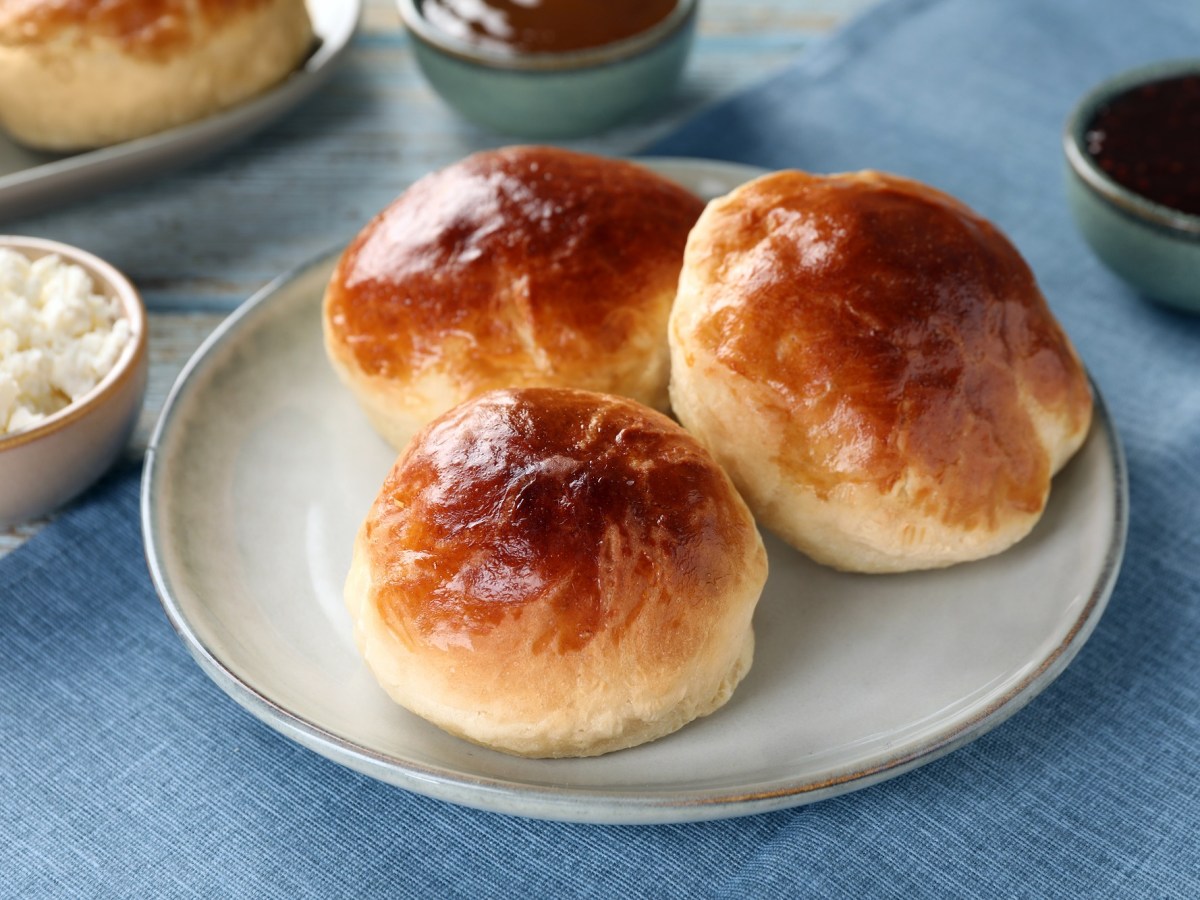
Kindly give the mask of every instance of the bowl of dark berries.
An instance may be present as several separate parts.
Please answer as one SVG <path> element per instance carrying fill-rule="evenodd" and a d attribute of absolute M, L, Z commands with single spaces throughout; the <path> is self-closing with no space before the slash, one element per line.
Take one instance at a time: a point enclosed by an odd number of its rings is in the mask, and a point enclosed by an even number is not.
<path fill-rule="evenodd" d="M 1200 59 L 1165 62 L 1125 72 L 1097 86 L 1078 103 L 1068 120 L 1062 140 L 1068 165 L 1067 194 L 1076 222 L 1097 256 L 1115 273 L 1147 297 L 1179 309 L 1200 314 Z"/>

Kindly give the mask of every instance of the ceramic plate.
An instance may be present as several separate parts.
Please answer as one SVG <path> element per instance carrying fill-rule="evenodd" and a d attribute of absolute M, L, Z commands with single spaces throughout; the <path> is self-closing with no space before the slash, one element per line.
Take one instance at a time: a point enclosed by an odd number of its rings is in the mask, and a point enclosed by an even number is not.
<path fill-rule="evenodd" d="M 38 153 L 17 145 L 0 130 L 0 208 L 7 219 L 80 199 L 88 194 L 144 178 L 157 171 L 186 164 L 213 153 L 263 127 L 301 101 L 327 80 L 343 55 L 356 28 L 362 0 L 307 0 L 319 46 L 299 69 L 274 88 L 235 107 L 200 120 L 143 138 L 96 150 L 65 156 Z"/>
<path fill-rule="evenodd" d="M 340 595 L 355 533 L 394 458 L 324 362 L 319 315 L 322 292 L 336 258 L 330 255 L 276 281 L 246 304 L 198 351 L 172 392 L 149 450 L 143 493 L 143 519 L 149 563 L 168 616 L 203 669 L 236 701 L 285 735 L 332 759 L 406 789 L 464 804 L 521 815 L 582 821 L 659 822 L 716 818 L 796 805 L 866 786 L 918 766 L 982 734 L 1016 712 L 1060 673 L 1093 630 L 1112 589 L 1125 541 L 1127 487 L 1120 448 L 1100 397 L 1094 427 L 1081 452 L 1056 479 L 1045 515 L 1030 537 L 999 557 L 936 572 L 883 576 L 846 575 L 818 566 L 768 537 L 771 575 L 755 619 L 758 644 L 753 669 L 725 708 L 657 742 L 593 759 L 544 761 L 513 758 L 457 740 L 390 703 L 358 659 Z M 741 166 L 667 159 L 652 165 L 707 195 L 723 192 L 757 172 Z"/>

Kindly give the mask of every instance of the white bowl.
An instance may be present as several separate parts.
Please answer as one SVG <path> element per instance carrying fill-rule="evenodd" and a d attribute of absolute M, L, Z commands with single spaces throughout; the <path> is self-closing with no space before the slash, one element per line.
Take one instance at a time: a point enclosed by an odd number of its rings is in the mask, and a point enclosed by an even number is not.
<path fill-rule="evenodd" d="M 131 338 L 111 370 L 91 391 L 32 428 L 0 437 L 0 526 L 9 526 L 47 514 L 78 495 L 107 470 L 124 448 L 138 416 L 146 385 L 148 365 L 146 313 L 140 296 L 128 279 L 106 262 L 78 248 L 45 239 L 0 235 L 0 248 L 12 249 L 34 260 L 52 253 L 85 269 L 93 280 L 93 289 L 100 294 L 117 298 L 131 326 Z"/>

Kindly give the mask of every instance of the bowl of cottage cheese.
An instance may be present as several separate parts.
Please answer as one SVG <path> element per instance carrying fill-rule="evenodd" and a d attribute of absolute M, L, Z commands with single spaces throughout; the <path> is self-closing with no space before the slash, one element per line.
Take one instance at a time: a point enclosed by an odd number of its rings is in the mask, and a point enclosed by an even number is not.
<path fill-rule="evenodd" d="M 42 239 L 0 235 L 0 527 L 40 517 L 69 501 L 99 477 L 122 452 L 137 419 L 145 389 L 148 364 L 146 315 L 139 295 L 129 280 L 108 263 L 75 247 Z"/>

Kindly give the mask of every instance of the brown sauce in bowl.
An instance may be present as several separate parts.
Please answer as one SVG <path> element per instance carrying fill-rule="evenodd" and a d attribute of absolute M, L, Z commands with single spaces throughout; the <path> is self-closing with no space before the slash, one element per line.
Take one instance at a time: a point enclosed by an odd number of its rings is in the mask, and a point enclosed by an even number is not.
<path fill-rule="evenodd" d="M 429 23 L 443 33 L 481 48 L 511 55 L 570 52 L 590 49 L 627 39 L 648 30 L 664 20 L 677 5 L 678 0 L 423 0 L 419 11 Z"/>
<path fill-rule="evenodd" d="M 1200 215 L 1200 74 L 1189 74 L 1143 84 L 1119 95 L 1098 110 L 1086 129 L 1085 144 L 1088 153 L 1108 176 L 1124 187 L 1155 203 L 1192 215 Z"/>

